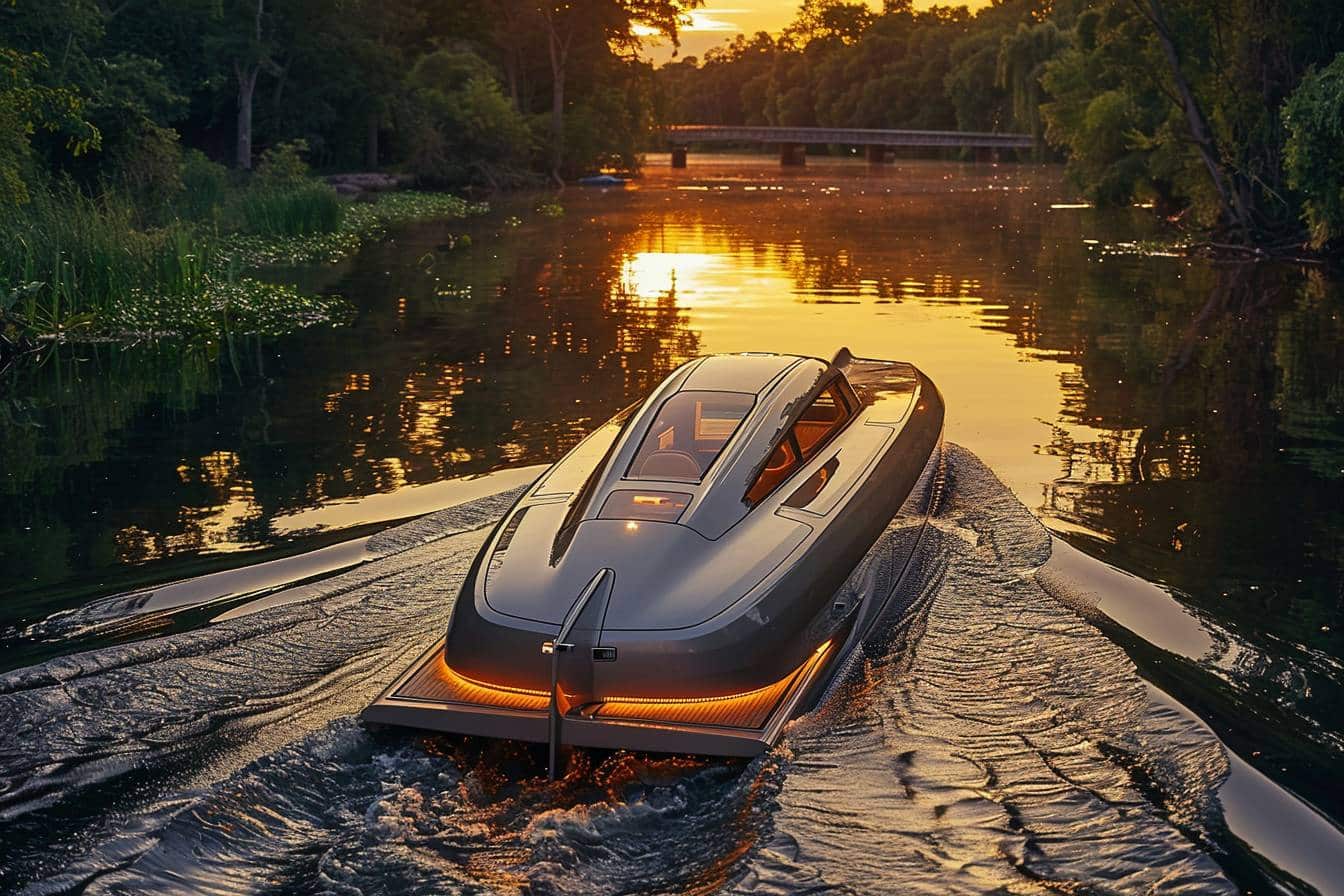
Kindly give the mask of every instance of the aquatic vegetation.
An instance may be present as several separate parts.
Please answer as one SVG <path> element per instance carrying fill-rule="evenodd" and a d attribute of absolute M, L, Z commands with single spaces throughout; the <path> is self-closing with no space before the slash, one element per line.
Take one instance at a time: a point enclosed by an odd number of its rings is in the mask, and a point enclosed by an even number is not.
<path fill-rule="evenodd" d="M 232 264 L 242 267 L 258 267 L 283 264 L 334 263 L 356 251 L 366 241 L 376 238 L 391 227 L 433 220 L 451 220 L 483 213 L 489 208 L 483 203 L 472 203 L 452 195 L 416 192 L 396 192 L 379 195 L 373 202 L 355 202 L 345 206 L 339 228 L 332 231 L 287 235 L 273 232 L 267 235 L 237 234 L 226 238 L 222 251 Z"/>
<path fill-rule="evenodd" d="M 337 324 L 347 322 L 354 309 L 343 297 L 327 295 L 305 296 L 289 285 L 270 283 L 251 278 L 227 281 L 208 273 L 203 276 L 192 293 L 187 295 L 157 294 L 136 289 L 112 305 L 100 323 L 105 330 L 119 338 L 158 338 L 220 333 L 239 335 L 277 335 L 321 324 Z"/>
<path fill-rule="evenodd" d="M 305 182 L 273 189 L 255 188 L 244 191 L 238 196 L 231 210 L 238 223 L 237 229 L 243 233 L 264 235 L 295 236 L 331 233 L 339 230 L 344 219 L 345 207 L 332 187 L 314 181 Z"/>
<path fill-rule="evenodd" d="M 319 233 L 286 237 L 250 235 L 235 235 L 226 238 L 220 252 L 235 267 L 250 268 L 280 265 L 322 263 L 335 263 L 355 252 L 365 240 L 360 233 L 343 230 L 331 233 Z"/>
<path fill-rule="evenodd" d="M 399 224 L 467 216 L 482 213 L 488 209 L 488 205 L 478 202 L 474 203 L 449 194 L 417 192 L 382 193 L 374 203 L 358 204 L 349 209 L 349 218 L 359 222 L 373 220 L 383 225 Z"/>
<path fill-rule="evenodd" d="M 187 292 L 193 279 L 209 264 L 207 244 L 196 229 L 180 223 L 152 230 L 136 229 L 132 205 L 115 197 L 92 198 L 71 187 L 34 193 L 31 203 L 0 220 L 0 285 L 12 294 L 21 286 L 9 312 L 16 326 L 42 334 L 87 329 L 116 301 L 140 287 L 171 293 Z"/>
<path fill-rule="evenodd" d="M 239 274 L 246 269 L 282 264 L 334 263 L 392 227 L 426 220 L 455 219 L 482 212 L 486 206 L 445 194 L 391 193 L 368 203 L 342 201 L 329 186 L 309 180 L 272 185 L 258 184 L 227 196 L 223 205 L 193 211 L 224 223 L 176 221 L 151 230 L 136 227 L 134 205 L 116 194 L 93 198 L 71 187 L 49 190 L 0 223 L 0 288 L 6 296 L 4 326 L 8 335 L 51 340 L 155 338 L 219 332 L 280 333 L 321 323 L 336 323 L 348 316 L 349 304 L 335 296 L 301 296 L 290 287 Z"/>

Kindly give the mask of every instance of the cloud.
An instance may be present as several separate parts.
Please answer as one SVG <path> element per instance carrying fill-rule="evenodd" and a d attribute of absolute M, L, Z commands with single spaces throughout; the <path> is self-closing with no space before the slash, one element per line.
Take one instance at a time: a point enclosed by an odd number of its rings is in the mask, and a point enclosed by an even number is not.
<path fill-rule="evenodd" d="M 687 13 L 687 20 L 678 28 L 682 32 L 721 32 L 734 33 L 744 31 L 743 25 L 730 21 L 728 17 L 755 14 L 757 10 L 742 8 L 724 8 L 711 11 L 694 10 Z M 660 34 L 656 29 L 636 24 L 633 31 L 639 36 L 646 38 L 655 37 Z"/>
<path fill-rule="evenodd" d="M 742 30 L 742 26 L 718 17 L 750 14 L 753 10 L 743 9 L 715 9 L 712 15 L 702 10 L 694 10 L 689 13 L 690 23 L 682 27 L 688 31 L 729 31 L 734 32 Z"/>

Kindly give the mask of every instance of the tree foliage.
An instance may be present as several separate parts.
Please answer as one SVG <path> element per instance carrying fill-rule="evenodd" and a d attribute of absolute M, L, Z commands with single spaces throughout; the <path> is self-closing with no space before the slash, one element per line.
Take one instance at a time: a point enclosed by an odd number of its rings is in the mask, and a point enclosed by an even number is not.
<path fill-rule="evenodd" d="M 1039 69 L 1065 39 L 1051 21 L 1022 32 L 1023 25 L 1044 16 L 1045 4 L 1034 0 L 1000 0 L 974 15 L 958 5 L 915 10 L 910 0 L 889 0 L 877 15 L 866 4 L 835 0 L 805 0 L 792 24 L 776 39 L 763 32 L 706 52 L 703 60 L 691 58 L 661 68 L 658 77 L 664 118 L 708 123 L 887 128 L 967 129 L 989 131 L 1038 130 Z"/>
<path fill-rule="evenodd" d="M 487 63 L 469 50 L 439 50 L 421 57 L 408 75 L 406 96 L 397 114 L 404 158 L 425 178 L 437 184 L 458 184 L 482 181 L 497 185 L 517 178 L 528 164 L 529 133 L 525 120 L 509 100 Z"/>
<path fill-rule="evenodd" d="M 1332 0 L 997 0 L 973 14 L 958 6 L 915 10 L 910 0 L 887 0 L 880 14 L 845 0 L 804 0 L 793 24 L 778 38 L 762 33 L 663 67 L 658 74 L 660 113 L 666 121 L 718 123 L 1029 132 L 1038 138 L 1038 157 L 1064 157 L 1077 184 L 1097 202 L 1111 205 L 1151 199 L 1166 215 L 1220 231 L 1220 238 L 1253 244 L 1292 241 L 1304 215 L 1318 241 L 1338 233 L 1332 178 L 1341 168 L 1330 126 L 1335 78 L 1325 70 L 1344 47 L 1344 5 Z M 1304 92 L 1285 107 L 1300 83 Z"/>
<path fill-rule="evenodd" d="M 8 201 L 18 201 L 35 176 L 69 176 L 89 191 L 111 187 L 140 196 L 148 210 L 181 190 L 183 152 L 193 149 L 247 170 L 272 146 L 304 140 L 310 161 L 319 168 L 393 167 L 439 185 L 504 184 L 535 170 L 571 175 L 606 164 L 634 166 L 651 122 L 651 66 L 636 57 L 645 34 L 675 35 L 685 11 L 701 0 L 363 0 L 0 0 L 0 174 Z"/>
<path fill-rule="evenodd" d="M 145 0 L 0 0 L 0 202 L 22 203 L 38 180 L 68 178 L 88 194 L 111 188 L 133 198 L 144 223 L 155 223 L 185 201 L 186 179 L 205 170 L 193 152 L 246 169 L 273 147 L 301 139 L 318 170 L 390 166 L 441 186 L 504 185 L 529 177 L 568 177 L 606 166 L 635 168 L 656 121 L 1030 132 L 1040 139 L 1038 157 L 1065 157 L 1079 186 L 1100 203 L 1154 200 L 1162 210 L 1247 242 L 1283 241 L 1307 222 L 1318 241 L 1334 239 L 1340 228 L 1336 185 L 1337 56 L 1344 48 L 1344 4 L 1329 0 L 995 0 L 973 14 L 959 5 L 915 9 L 912 0 L 885 0 L 880 13 L 859 0 L 802 0 L 795 21 L 781 34 L 740 35 L 720 48 L 655 69 L 637 54 L 646 35 L 676 38 L 685 15 L 699 0 Z"/>
<path fill-rule="evenodd" d="M 1307 197 L 1293 197 L 1285 170 L 1284 104 L 1311 67 L 1328 64 L 1344 46 L 1344 7 L 1328 0 L 1235 0 L 1214 4 L 1196 0 L 1094 0 L 1061 26 L 1069 29 L 1068 47 L 1045 64 L 1040 81 L 1049 98 L 1040 105 L 1048 139 L 1065 151 L 1078 182 L 1099 201 L 1122 202 L 1149 196 L 1170 209 L 1189 208 L 1199 224 L 1220 228 L 1229 239 L 1248 242 L 1272 241 L 1296 230 Z"/>
<path fill-rule="evenodd" d="M 47 66 L 45 57 L 38 53 L 26 53 L 0 46 L 0 208 L 26 203 L 30 197 L 27 181 L 33 176 L 32 138 L 41 131 L 64 136 L 66 149 L 74 156 L 98 148 L 102 134 L 85 117 L 83 103 L 77 94 L 67 89 L 42 85 L 37 79 Z"/>
<path fill-rule="evenodd" d="M 1344 53 L 1340 53 L 1326 68 L 1308 74 L 1290 97 L 1283 110 L 1283 118 L 1288 137 L 1285 147 L 1285 164 L 1289 186 L 1303 195 L 1304 214 L 1316 245 L 1344 239 Z"/>

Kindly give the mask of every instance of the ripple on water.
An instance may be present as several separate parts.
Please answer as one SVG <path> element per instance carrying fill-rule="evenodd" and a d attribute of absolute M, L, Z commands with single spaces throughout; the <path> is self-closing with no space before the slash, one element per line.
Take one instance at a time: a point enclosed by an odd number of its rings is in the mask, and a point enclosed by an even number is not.
<path fill-rule="evenodd" d="M 548 784 L 536 750 L 517 745 L 366 730 L 349 716 L 437 633 L 479 536 L 451 537 L 363 567 L 329 594 L 184 635 L 95 652 L 0 679 L 4 711 L 17 722 L 0 734 L 1 811 L 28 828 L 10 860 L 37 880 L 29 892 L 406 892 L 634 893 L 735 891 L 740 892 L 1236 892 L 1210 854 L 1219 816 L 1215 793 L 1228 768 L 1221 747 L 1204 727 L 1155 701 L 1122 651 L 1039 587 L 1032 573 L 1050 554 L 1047 533 L 972 455 L 949 448 L 950 486 L 929 532 L 916 587 L 903 593 L 883 637 L 874 640 L 818 711 L 792 725 L 780 749 L 751 762 L 579 753 L 564 780 Z M 133 789 L 126 782 L 177 762 L 190 771 Z M 76 825 L 63 806 L 82 797 L 95 808 Z M 81 834 L 57 863 L 49 858 L 72 830 Z"/>
<path fill-rule="evenodd" d="M 1154 705 L 1124 652 L 1036 586 L 1030 573 L 1050 556 L 1047 533 L 972 455 L 954 448 L 950 460 L 954 482 L 934 533 L 948 563 L 928 610 L 894 651 L 869 658 L 844 693 L 794 730 L 789 741 L 794 757 L 776 801 L 770 842 L 751 863 L 743 889 L 792 892 L 819 885 L 873 892 L 969 892 L 1111 888 L 1123 892 L 1236 892 L 1198 842 L 1206 838 L 1217 812 L 1214 794 L 1227 769 L 1221 747 L 1207 730 L 1153 719 Z"/>

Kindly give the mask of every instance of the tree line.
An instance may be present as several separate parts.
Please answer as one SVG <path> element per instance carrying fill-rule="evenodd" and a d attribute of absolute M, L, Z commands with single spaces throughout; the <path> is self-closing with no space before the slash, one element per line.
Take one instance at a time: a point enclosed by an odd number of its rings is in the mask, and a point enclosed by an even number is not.
<path fill-rule="evenodd" d="M 1039 157 L 1064 159 L 1080 187 L 1099 204 L 1150 200 L 1167 217 L 1217 231 L 1216 239 L 1239 245 L 1336 245 L 1344 233 L 1344 9 L 1336 0 L 1000 0 L 974 13 L 955 5 L 916 10 L 910 0 L 885 0 L 880 10 L 858 0 L 805 0 L 783 34 L 740 35 L 723 47 L 657 68 L 640 57 L 641 41 L 651 34 L 675 39 L 686 14 L 699 0 L 133 0 L 0 0 L 0 204 L 20 205 L 54 177 L 91 192 L 110 189 L 149 198 L 182 193 L 183 166 L 207 158 L 246 172 L 266 150 L 295 145 L 319 169 L 401 169 L 430 187 L 503 186 L 565 178 L 607 167 L 636 169 L 660 122 L 684 122 L 1025 131 L 1039 137 Z"/>
<path fill-rule="evenodd" d="M 1309 236 L 1317 246 L 1339 246 L 1344 226 L 1344 4 L 1327 0 L 999 0 L 973 14 L 961 6 L 914 10 L 911 0 L 886 0 L 881 11 L 847 0 L 804 0 L 793 23 L 780 35 L 740 35 L 721 48 L 665 66 L 657 72 L 664 113 L 671 120 L 732 124 L 1022 131 L 1038 136 L 1041 155 L 1065 159 L 1075 181 L 1096 203 L 1116 205 L 1147 200 L 1173 220 L 1215 230 L 1214 238 L 1238 246 L 1292 248 Z"/>
<path fill-rule="evenodd" d="M 92 188 L 108 185 L 150 188 L 173 182 L 185 149 L 248 171 L 263 150 L 301 139 L 312 164 L 326 169 L 400 167 L 432 185 L 509 185 L 537 172 L 562 177 L 608 164 L 632 165 L 652 122 L 651 65 L 638 59 L 639 33 L 674 37 L 683 12 L 697 0 L 304 0 L 0 0 L 0 202 L 23 203 L 32 184 L 53 173 Z"/>

